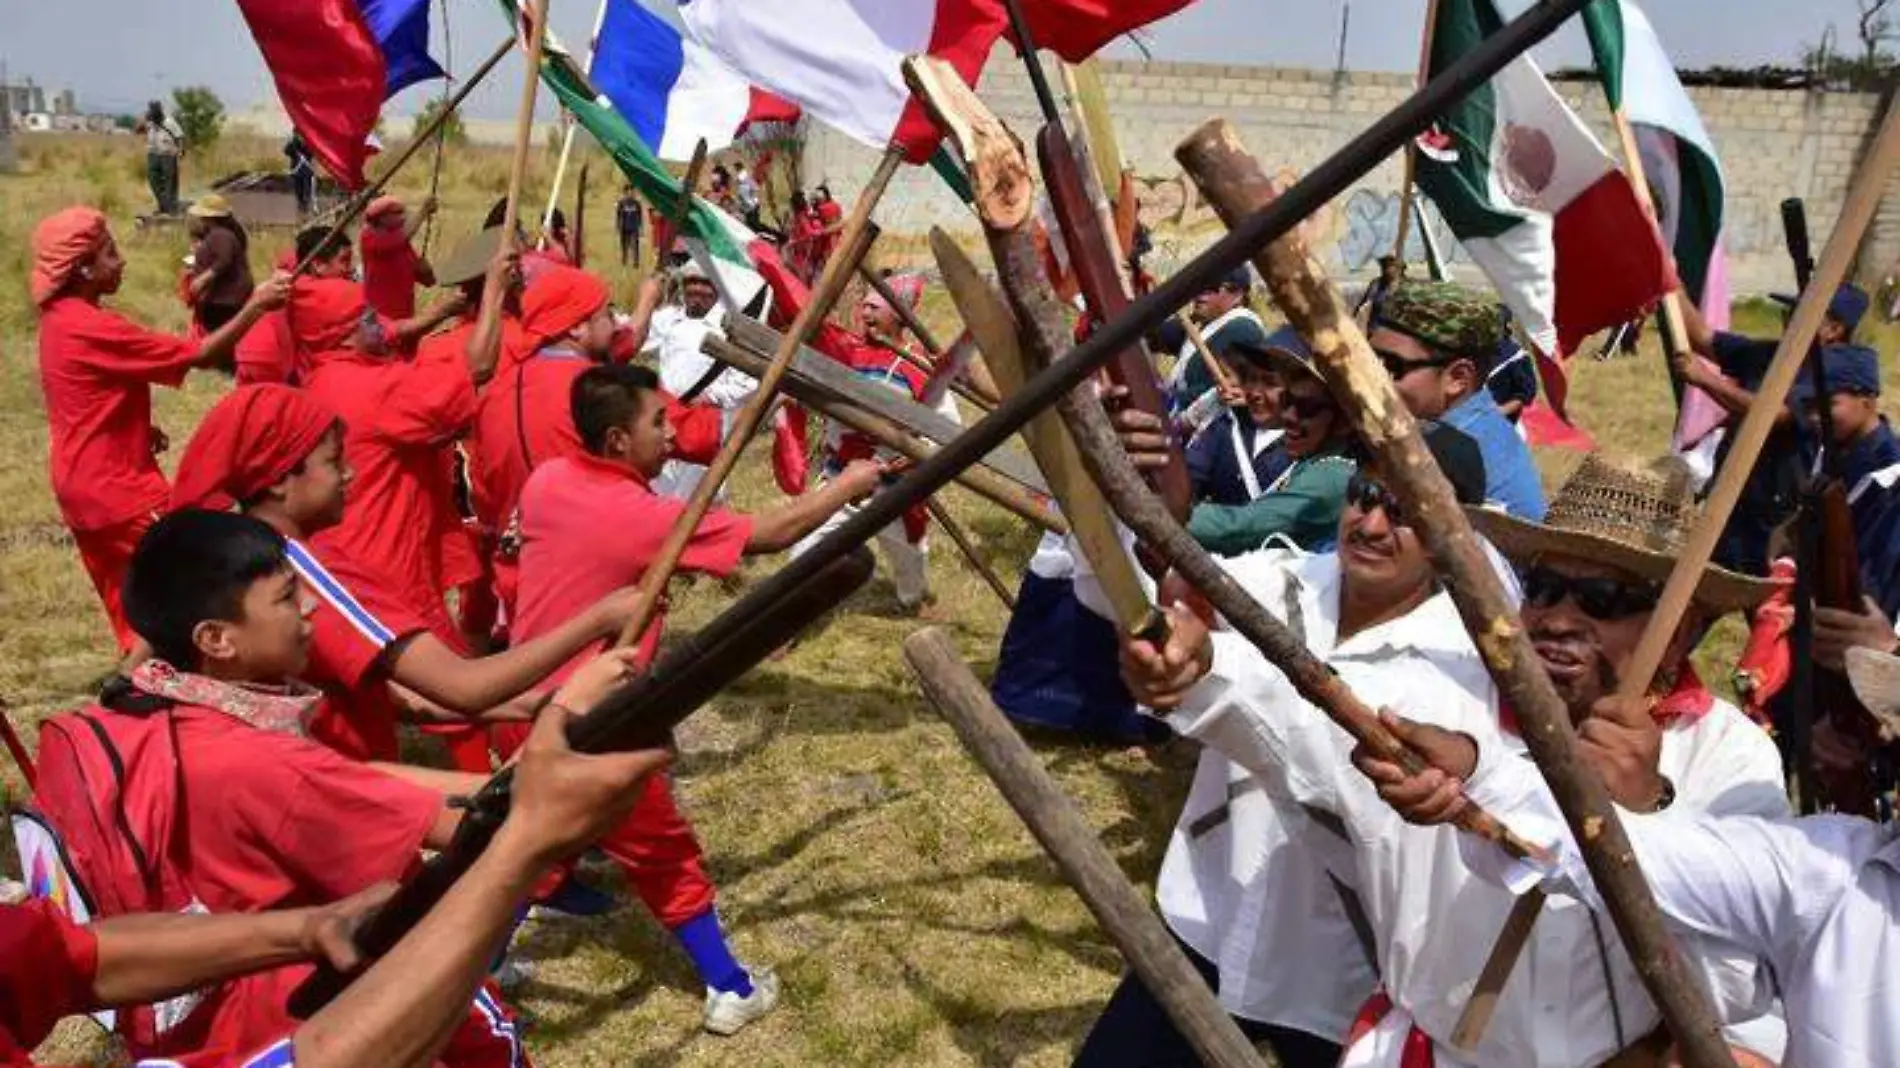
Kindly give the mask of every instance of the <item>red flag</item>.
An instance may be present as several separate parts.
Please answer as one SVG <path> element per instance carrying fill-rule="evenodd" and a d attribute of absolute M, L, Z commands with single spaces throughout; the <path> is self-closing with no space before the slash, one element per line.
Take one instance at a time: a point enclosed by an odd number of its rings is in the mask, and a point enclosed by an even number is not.
<path fill-rule="evenodd" d="M 374 129 L 388 86 L 384 54 L 357 4 L 349 0 L 238 0 L 238 4 L 273 76 L 281 100 L 293 124 L 324 168 L 351 190 L 363 187 L 367 140 Z"/>
<path fill-rule="evenodd" d="M 1024 14 L 1036 46 L 1056 53 L 1071 63 L 1081 63 L 1118 37 L 1175 13 L 1188 6 L 1192 0 L 1023 0 Z"/>

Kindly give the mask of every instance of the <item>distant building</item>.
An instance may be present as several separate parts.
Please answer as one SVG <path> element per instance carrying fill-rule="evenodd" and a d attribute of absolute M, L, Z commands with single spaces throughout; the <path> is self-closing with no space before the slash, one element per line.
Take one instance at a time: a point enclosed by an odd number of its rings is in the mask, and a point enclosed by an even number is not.
<path fill-rule="evenodd" d="M 4 98 L 6 110 L 16 117 L 31 114 L 47 112 L 45 90 L 29 77 L 19 84 L 0 84 L 0 98 Z"/>

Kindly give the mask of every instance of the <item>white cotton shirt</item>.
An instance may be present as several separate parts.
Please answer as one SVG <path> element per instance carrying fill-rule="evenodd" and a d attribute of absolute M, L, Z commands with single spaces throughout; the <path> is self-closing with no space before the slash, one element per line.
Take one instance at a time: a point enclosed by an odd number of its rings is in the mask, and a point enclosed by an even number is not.
<path fill-rule="evenodd" d="M 1675 806 L 1662 814 L 1621 814 L 1635 854 L 1663 914 L 1678 931 L 1762 957 L 1779 984 L 1789 1026 L 1784 1063 L 1796 1068 L 1863 1068 L 1900 1064 L 1900 831 L 1842 815 L 1776 819 L 1698 814 Z M 1467 792 L 1528 838 L 1557 846 L 1553 866 L 1542 881 L 1549 892 L 1579 897 L 1600 913 L 1603 905 L 1574 842 L 1563 829 L 1561 814 L 1540 778 L 1509 762 L 1497 762 L 1474 775 Z M 1524 889 L 1538 880 L 1521 880 L 1525 868 L 1484 843 L 1466 841 L 1463 847 L 1470 865 L 1491 880 Z"/>
<path fill-rule="evenodd" d="M 1457 831 L 1406 827 L 1350 765 L 1351 738 L 1294 692 L 1289 681 L 1240 636 L 1223 632 L 1214 637 L 1214 667 L 1173 721 L 1178 731 L 1202 741 L 1269 785 L 1268 794 L 1302 814 L 1309 828 L 1331 825 L 1331 848 L 1316 849 L 1333 877 L 1355 890 L 1370 926 L 1385 987 L 1428 1035 L 1449 1036 L 1511 905 L 1511 896 L 1476 876 L 1462 862 Z M 1575 1068 L 1599 1063 L 1653 1029 L 1659 1019 L 1611 927 L 1570 901 L 1548 907 L 1477 1051 L 1465 1057 L 1439 1044 L 1439 1068 Z M 1296 586 L 1308 643 L 1367 704 L 1478 737 L 1497 737 L 1495 690 L 1448 596 L 1440 593 L 1409 615 L 1335 645 L 1340 574 L 1336 555 L 1312 557 L 1298 567 L 1241 579 L 1277 615 Z M 1786 811 L 1778 757 L 1765 735 L 1730 706 L 1720 705 L 1700 722 L 1665 733 L 1661 767 L 1678 785 L 1679 805 L 1757 812 Z M 1748 953 L 1705 959 L 1731 1019 L 1761 1017 L 1770 999 Z M 1280 941 L 1298 940 L 1305 915 L 1290 908 L 1273 933 Z M 1260 954 L 1259 967 L 1287 977 L 1284 961 L 1336 958 Z M 1778 1029 L 1770 1018 L 1749 1045 L 1777 1053 Z M 1268 847 L 1294 852 L 1291 836 L 1269 835 Z M 1494 745 L 1489 759 L 1530 764 Z M 1399 1064 L 1396 1050 L 1367 1064 Z M 1308 982 L 1319 968 L 1291 970 Z M 1323 908 L 1312 936 L 1330 920 Z M 1352 1007 L 1372 992 L 1367 981 Z"/>
<path fill-rule="evenodd" d="M 724 309 L 717 306 L 703 319 L 690 318 L 680 306 L 672 305 L 656 310 L 653 314 L 644 351 L 655 356 L 662 389 L 681 398 L 717 366 L 717 361 L 701 350 L 707 336 L 723 336 Z M 730 412 L 742 406 L 758 386 L 756 380 L 734 368 L 726 368 L 710 385 L 693 398 L 695 402 L 715 405 Z"/>

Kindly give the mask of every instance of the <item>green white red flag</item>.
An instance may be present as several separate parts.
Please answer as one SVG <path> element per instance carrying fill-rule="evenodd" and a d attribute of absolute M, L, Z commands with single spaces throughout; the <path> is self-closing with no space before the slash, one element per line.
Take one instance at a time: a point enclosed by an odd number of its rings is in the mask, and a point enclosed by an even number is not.
<path fill-rule="evenodd" d="M 1418 182 L 1475 263 L 1486 272 L 1542 356 L 1546 393 L 1553 408 L 1562 413 L 1565 390 L 1561 361 L 1594 332 L 1646 315 L 1676 283 L 1660 234 L 1628 180 L 1598 140 L 1556 93 L 1533 61 L 1523 56 L 1456 105 L 1418 143 Z M 1431 74 L 1438 74 L 1503 26 L 1503 20 L 1491 0 L 1440 0 L 1432 45 Z"/>

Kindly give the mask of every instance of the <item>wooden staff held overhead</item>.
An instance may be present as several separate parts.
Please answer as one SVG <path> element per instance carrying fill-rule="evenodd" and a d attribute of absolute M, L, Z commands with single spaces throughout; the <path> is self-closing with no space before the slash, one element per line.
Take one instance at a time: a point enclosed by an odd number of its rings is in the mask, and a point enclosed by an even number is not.
<path fill-rule="evenodd" d="M 1428 549 L 1505 702 L 1516 714 L 1524 740 L 1566 817 L 1634 963 L 1691 1066 L 1734 1065 L 1700 981 L 1689 973 L 1643 878 L 1606 788 L 1577 754 L 1574 728 L 1481 546 L 1392 383 L 1297 230 L 1268 245 L 1255 262 L 1276 302 L 1314 350 L 1316 365 L 1404 505 L 1412 526 Z M 1223 119 L 1202 126 L 1176 149 L 1179 161 L 1219 216 L 1230 225 L 1274 199 L 1269 179 Z"/>
<path fill-rule="evenodd" d="M 505 209 L 501 230 L 504 235 L 514 235 L 518 224 L 521 193 L 524 185 L 532 139 L 533 120 L 547 35 L 549 0 L 533 0 L 531 12 L 527 12 L 527 28 L 532 34 L 528 44 L 526 67 L 515 132 L 515 140 Z"/>
<path fill-rule="evenodd" d="M 1129 881 L 1088 822 L 993 703 L 984 685 L 973 675 L 942 631 L 931 628 L 916 632 L 904 642 L 905 659 L 931 702 L 937 707 L 1091 912 L 1205 1063 L 1220 1068 L 1260 1068 L 1264 1064 L 1136 887 Z"/>
<path fill-rule="evenodd" d="M 868 229 L 871 215 L 904 160 L 904 150 L 895 146 L 886 150 L 868 185 L 860 194 L 845 225 L 840 246 L 828 262 L 810 298 L 786 334 L 753 395 L 742 408 L 727 439 L 664 542 L 657 558 L 642 576 L 635 607 L 619 636 L 621 646 L 636 642 L 655 618 L 668 584 L 686 548 L 739 457 L 772 406 L 780 382 L 800 347 L 815 333 L 840 298 L 856 266 L 868 249 Z M 682 195 L 690 203 L 690 189 Z"/>
<path fill-rule="evenodd" d="M 1286 675 L 1301 696 L 1383 757 L 1423 771 L 1425 766 L 1338 677 L 1200 547 L 1147 486 L 1127 457 L 1092 392 L 1076 388 L 1057 403 L 1082 457 L 1110 503 L 1146 546 L 1160 554 L 1205 595 L 1216 610 Z M 1031 231 L 1029 168 L 1018 138 L 958 79 L 921 72 L 911 80 L 927 110 L 961 150 L 977 183 L 977 204 L 1010 306 L 1021 325 L 1022 348 L 1034 360 L 1054 360 L 1067 346 L 1066 310 L 1052 290 Z M 1540 851 L 1512 835 L 1489 814 L 1475 810 L 1458 825 L 1520 856 L 1538 856 Z M 906 68 L 932 66 L 940 61 L 912 59 Z"/>
<path fill-rule="evenodd" d="M 1404 176 L 1401 188 L 1400 215 L 1392 255 L 1403 259 L 1415 208 L 1413 194 L 1416 178 L 1418 150 L 1414 141 L 1406 146 L 1404 161 Z M 1415 84 L 1421 87 L 1429 81 L 1437 17 L 1440 4 L 1438 0 L 1427 0 L 1420 55 Z"/>

